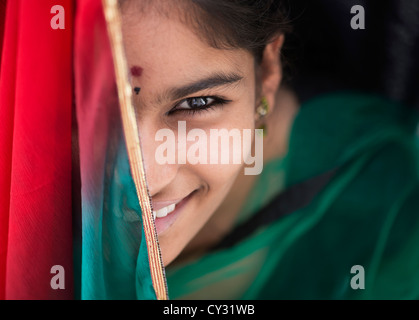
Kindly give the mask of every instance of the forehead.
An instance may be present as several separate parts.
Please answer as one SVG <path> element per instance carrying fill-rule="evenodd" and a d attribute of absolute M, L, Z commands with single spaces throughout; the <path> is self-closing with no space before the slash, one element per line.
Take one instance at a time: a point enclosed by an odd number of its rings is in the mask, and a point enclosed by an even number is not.
<path fill-rule="evenodd" d="M 190 72 L 199 73 L 205 73 L 215 69 L 225 69 L 220 71 L 236 71 L 244 72 L 248 66 L 253 60 L 251 54 L 242 49 L 219 49 L 211 47 L 193 28 L 191 24 L 186 23 L 180 16 L 179 8 L 173 9 L 170 13 L 170 5 L 163 10 L 159 10 L 163 5 L 163 3 L 158 6 L 143 6 L 139 9 L 128 0 L 127 5 L 122 8 L 124 41 L 129 67 L 140 66 L 144 70 L 143 77 L 152 74 L 166 78 L 173 76 L 193 77 Z"/>
<path fill-rule="evenodd" d="M 140 1 L 130 0 L 124 0 L 121 5 L 123 30 L 126 43 L 131 49 L 137 45 L 140 39 L 143 44 L 144 52 L 146 48 L 145 44 L 154 47 L 166 48 L 183 39 L 189 40 L 192 44 L 197 41 L 194 31 L 195 31 L 189 23 L 183 18 L 188 16 L 188 8 L 184 5 L 175 6 L 174 4 L 181 4 L 186 1 L 174 0 L 169 1 L 165 0 L 144 0 Z"/>
<path fill-rule="evenodd" d="M 133 86 L 141 88 L 141 94 L 138 101 L 142 103 L 158 106 L 165 102 L 169 103 L 170 99 L 163 99 L 171 89 L 189 85 L 205 78 L 210 78 L 218 74 L 236 74 L 242 78 L 236 92 L 240 92 L 254 85 L 254 59 L 250 52 L 243 49 L 217 49 L 210 46 L 206 41 L 202 39 L 188 26 L 175 17 L 169 17 L 153 12 L 149 12 L 133 18 L 123 19 L 123 34 L 128 66 L 131 71 L 137 67 L 141 68 L 141 72 L 136 72 L 137 76 L 133 75 L 132 82 Z M 229 88 L 225 87 L 221 92 L 226 93 Z"/>

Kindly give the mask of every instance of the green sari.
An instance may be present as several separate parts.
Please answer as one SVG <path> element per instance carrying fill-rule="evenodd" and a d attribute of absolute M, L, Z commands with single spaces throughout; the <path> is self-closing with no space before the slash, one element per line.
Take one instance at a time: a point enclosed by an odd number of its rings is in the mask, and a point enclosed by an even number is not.
<path fill-rule="evenodd" d="M 338 93 L 319 97 L 304 104 L 295 119 L 290 136 L 288 152 L 284 158 L 272 161 L 265 166 L 239 216 L 238 224 L 254 215 L 278 194 L 299 183 L 334 169 L 335 173 L 328 183 L 318 192 L 308 204 L 266 226 L 262 226 L 237 243 L 227 248 L 211 251 L 194 261 L 166 268 L 170 299 L 419 299 L 419 189 L 417 113 L 376 96 L 351 93 Z M 365 278 L 360 280 L 361 273 L 351 271 L 353 266 L 362 266 Z M 350 284 L 363 282 L 364 290 Z"/>

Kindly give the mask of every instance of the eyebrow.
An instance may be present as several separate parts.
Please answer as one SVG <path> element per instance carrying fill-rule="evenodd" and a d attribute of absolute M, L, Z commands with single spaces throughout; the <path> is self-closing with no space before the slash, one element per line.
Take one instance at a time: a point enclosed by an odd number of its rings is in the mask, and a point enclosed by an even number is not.
<path fill-rule="evenodd" d="M 239 82 L 244 78 L 242 76 L 236 73 L 231 73 L 227 74 L 223 73 L 216 73 L 214 74 L 186 85 L 179 87 L 170 88 L 158 97 L 158 102 L 178 100 L 182 98 L 203 90 L 223 86 L 230 85 Z"/>

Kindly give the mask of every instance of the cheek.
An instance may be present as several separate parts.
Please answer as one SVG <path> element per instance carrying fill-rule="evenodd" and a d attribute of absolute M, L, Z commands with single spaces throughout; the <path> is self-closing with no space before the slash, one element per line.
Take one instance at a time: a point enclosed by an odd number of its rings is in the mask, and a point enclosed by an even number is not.
<path fill-rule="evenodd" d="M 247 154 L 246 146 L 253 143 L 255 124 L 252 104 L 248 103 L 243 103 L 224 110 L 222 116 L 218 120 L 210 125 L 202 126 L 201 127 L 205 133 L 204 138 L 206 147 L 201 147 L 206 149 L 208 164 L 204 165 L 197 165 L 194 171 L 207 181 L 219 184 L 223 181 L 230 181 L 242 168 L 244 164 L 244 160 Z M 195 141 L 187 144 L 188 151 L 192 144 L 198 145 Z"/>
<path fill-rule="evenodd" d="M 216 165 L 200 165 L 193 168 L 195 174 L 199 176 L 202 181 L 205 181 L 205 184 L 208 189 L 208 194 L 210 195 L 216 193 L 227 193 L 229 188 L 232 184 L 237 176 L 243 171 L 243 164 L 220 164 Z"/>
<path fill-rule="evenodd" d="M 244 161 L 247 156 L 249 151 L 246 147 L 252 145 L 254 137 L 254 122 L 251 115 L 246 118 L 236 118 L 236 121 L 229 120 L 224 123 L 220 123 L 215 127 L 205 130 L 207 139 L 206 142 L 207 164 L 198 163 L 197 165 L 187 164 L 187 169 L 194 175 L 198 177 L 208 189 L 208 197 L 220 193 L 226 194 L 237 177 L 239 175 L 243 174 L 245 165 Z M 188 144 L 188 149 L 192 146 Z"/>
<path fill-rule="evenodd" d="M 167 262 L 181 251 L 184 246 L 189 242 L 210 218 L 227 195 L 238 175 L 243 174 L 244 167 L 243 130 L 254 130 L 254 123 L 252 111 L 253 105 L 247 104 L 224 110 L 225 112 L 219 120 L 211 123 L 211 125 L 205 125 L 201 122 L 189 123 L 187 125 L 188 129 L 199 128 L 205 132 L 203 138 L 206 142 L 206 148 L 208 163 L 210 160 L 210 156 L 214 149 L 211 145 L 211 131 L 224 129 L 227 134 L 232 133 L 235 129 L 239 134 L 240 142 L 235 144 L 236 151 L 240 156 L 239 163 L 234 164 L 232 151 L 234 144 L 234 138 L 229 138 L 228 142 L 223 145 L 221 141 L 224 136 L 218 137 L 218 163 L 214 164 L 204 164 L 198 163 L 194 165 L 188 162 L 179 168 L 178 174 L 183 176 L 194 177 L 193 181 L 199 181 L 204 190 L 200 193 L 191 205 L 190 212 L 186 213 L 183 218 L 179 221 L 178 227 L 173 229 L 167 234 L 159 238 L 163 254 Z M 221 152 L 226 150 L 229 155 L 229 163 L 221 163 Z M 187 143 L 186 149 L 189 150 L 193 144 L 199 144 L 198 141 Z M 250 135 L 250 144 L 253 136 L 254 135 Z"/>

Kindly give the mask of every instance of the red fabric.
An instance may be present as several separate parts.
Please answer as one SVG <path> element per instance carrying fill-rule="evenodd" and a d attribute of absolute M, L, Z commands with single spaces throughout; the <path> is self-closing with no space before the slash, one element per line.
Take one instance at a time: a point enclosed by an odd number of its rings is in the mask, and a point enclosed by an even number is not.
<path fill-rule="evenodd" d="M 67 299 L 73 297 L 71 190 L 71 141 L 72 77 L 72 51 L 73 7 L 72 0 L 13 0 L 7 2 L 0 74 L 0 299 Z M 52 30 L 50 23 L 52 16 L 51 7 L 55 5 L 62 5 L 65 10 L 65 30 Z M 65 290 L 51 289 L 50 282 L 53 276 L 50 272 L 53 265 L 62 265 L 65 271 Z"/>
<path fill-rule="evenodd" d="M 4 29 L 4 25 L 6 6 L 6 0 L 0 0 L 0 66 L 1 64 L 1 56 L 3 39 Z"/>

